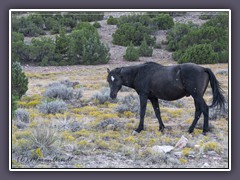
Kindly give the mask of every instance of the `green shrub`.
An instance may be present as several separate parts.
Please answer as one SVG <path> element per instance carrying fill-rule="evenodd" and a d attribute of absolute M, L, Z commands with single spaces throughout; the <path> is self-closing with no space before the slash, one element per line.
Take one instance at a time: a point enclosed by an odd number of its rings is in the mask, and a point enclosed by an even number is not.
<path fill-rule="evenodd" d="M 125 60 L 130 61 L 135 61 L 139 59 L 139 53 L 138 49 L 134 47 L 132 43 L 129 43 L 131 44 L 127 47 L 125 55 L 123 56 Z"/>
<path fill-rule="evenodd" d="M 56 36 L 55 44 L 56 46 L 55 51 L 63 56 L 66 55 L 69 47 L 69 39 L 66 35 L 66 31 L 65 29 L 61 29 L 60 32 L 60 34 Z"/>
<path fill-rule="evenodd" d="M 18 32 L 23 34 L 25 36 L 30 36 L 28 37 L 43 35 L 45 34 L 43 30 L 43 26 L 44 22 L 41 16 L 35 14 L 31 14 L 31 15 L 24 17 L 19 17 L 21 18 L 14 16 L 12 18 L 12 29 L 14 32 Z"/>
<path fill-rule="evenodd" d="M 153 52 L 153 48 L 148 46 L 146 40 L 144 39 L 141 44 L 139 48 L 139 55 L 145 57 L 151 57 Z"/>
<path fill-rule="evenodd" d="M 193 45 L 193 46 L 186 49 L 186 51 L 182 52 L 179 53 L 177 57 L 178 63 L 183 63 L 190 62 L 200 64 L 209 64 L 216 63 L 218 58 L 218 54 L 217 53 L 213 51 L 212 46 L 209 44 L 201 44 L 197 45 Z M 176 58 L 174 55 L 173 58 Z"/>
<path fill-rule="evenodd" d="M 143 15 L 130 15 L 126 16 L 121 16 L 118 20 L 118 25 L 117 23 L 118 27 L 119 27 L 124 24 L 130 24 L 139 23 L 146 27 L 150 27 L 148 28 L 152 27 L 153 24 L 151 18 L 149 16 Z"/>
<path fill-rule="evenodd" d="M 13 113 L 16 109 L 17 108 L 16 101 L 20 99 L 26 92 L 28 89 L 28 80 L 23 71 L 22 72 L 22 68 L 19 62 L 12 62 L 11 73 L 11 94 L 12 92 L 11 99 L 11 104 L 12 116 L 13 114 Z"/>
<path fill-rule="evenodd" d="M 182 16 L 186 14 L 186 12 L 180 11 L 170 11 L 166 12 L 160 11 L 150 11 L 145 13 L 151 18 L 154 18 L 160 15 L 161 14 L 167 14 L 173 17 L 180 16 Z"/>
<path fill-rule="evenodd" d="M 51 34 L 55 34 L 59 33 L 60 28 L 61 26 L 58 20 L 54 19 L 53 17 L 49 17 L 45 19 L 45 24 L 46 30 L 49 30 Z"/>
<path fill-rule="evenodd" d="M 100 28 L 101 26 L 99 22 L 95 21 L 93 25 L 95 28 Z"/>
<path fill-rule="evenodd" d="M 162 30 L 166 30 L 172 28 L 174 26 L 174 22 L 172 17 L 168 14 L 161 14 L 157 16 L 158 17 L 153 18 L 153 22 L 156 23 L 157 27 L 158 27 L 158 29 Z"/>
<path fill-rule="evenodd" d="M 56 46 L 54 42 L 51 38 L 47 38 L 45 37 L 40 39 L 35 39 L 33 38 L 31 43 L 32 43 L 28 48 L 30 49 L 30 53 L 31 61 L 35 63 L 39 64 L 43 66 L 48 66 L 50 61 L 57 61 L 60 55 L 56 54 L 56 49 L 55 51 Z"/>
<path fill-rule="evenodd" d="M 167 37 L 168 44 L 167 47 L 168 50 L 175 51 L 172 58 L 180 63 L 186 62 L 205 63 L 224 63 L 228 62 L 228 56 L 229 52 L 228 47 L 229 47 L 228 32 L 228 14 L 220 14 L 213 17 L 208 21 L 199 27 L 191 23 L 186 25 L 182 24 L 177 24 L 168 32 Z"/>
<path fill-rule="evenodd" d="M 176 23 L 173 28 L 168 31 L 167 36 L 167 50 L 171 51 L 175 51 L 179 49 L 178 44 L 180 40 L 184 37 L 191 31 L 198 28 L 198 26 L 192 23 L 185 24 L 177 23 Z"/>
<path fill-rule="evenodd" d="M 73 62 L 77 62 L 83 64 L 104 64 L 108 62 L 110 58 L 109 49 L 107 46 L 100 42 L 100 38 L 98 32 L 95 27 L 88 23 L 79 23 L 76 28 L 71 34 L 69 38 L 69 45 L 68 56 L 69 60 Z"/>
<path fill-rule="evenodd" d="M 145 37 L 146 40 L 148 45 L 154 45 L 156 40 L 156 38 L 150 36 L 151 30 L 150 28 L 143 25 L 139 22 L 135 22 L 137 23 L 126 23 L 121 25 L 115 32 L 112 36 L 113 38 L 113 43 L 118 45 L 125 46 L 129 46 L 132 41 L 133 45 L 138 46 L 139 46 Z"/>
<path fill-rule="evenodd" d="M 28 50 L 27 52 L 27 47 L 24 43 L 24 38 L 23 34 L 16 32 L 12 32 L 11 37 L 11 44 L 12 42 L 11 46 L 12 50 L 11 48 L 11 55 L 12 61 L 20 61 L 18 62 L 22 61 L 27 60 L 29 59 Z"/>
<path fill-rule="evenodd" d="M 12 71 L 11 78 L 12 82 L 11 80 L 12 91 L 12 95 L 17 96 L 20 98 L 25 94 L 28 89 L 28 80 L 23 71 L 22 72 L 22 68 L 19 62 L 12 62 Z"/>
<path fill-rule="evenodd" d="M 107 24 L 110 25 L 117 25 L 118 23 L 118 19 L 113 17 L 114 16 L 110 16 L 107 21 Z"/>
<path fill-rule="evenodd" d="M 83 53 L 82 57 L 83 61 L 83 64 L 89 65 L 104 64 L 108 63 L 108 62 L 110 58 L 109 49 L 110 51 L 109 47 L 100 42 L 99 36 L 95 35 L 94 37 L 94 35 L 87 40 L 86 41 L 83 46 Z"/>

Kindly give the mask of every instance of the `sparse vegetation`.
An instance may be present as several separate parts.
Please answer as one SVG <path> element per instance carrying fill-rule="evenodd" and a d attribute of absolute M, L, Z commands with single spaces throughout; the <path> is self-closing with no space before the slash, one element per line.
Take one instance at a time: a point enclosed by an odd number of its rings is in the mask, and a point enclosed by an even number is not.
<path fill-rule="evenodd" d="M 52 101 L 49 102 L 47 101 L 41 103 L 38 107 L 39 112 L 43 113 L 44 114 L 51 114 L 62 113 L 68 109 L 66 103 L 62 100 L 57 100 L 59 99 Z"/>

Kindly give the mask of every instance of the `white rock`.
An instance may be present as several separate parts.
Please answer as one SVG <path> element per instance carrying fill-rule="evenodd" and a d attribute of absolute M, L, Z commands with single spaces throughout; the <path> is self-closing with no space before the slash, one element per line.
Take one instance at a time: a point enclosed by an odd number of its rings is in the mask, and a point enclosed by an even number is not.
<path fill-rule="evenodd" d="M 182 136 L 178 142 L 176 143 L 175 148 L 179 148 L 179 149 L 183 148 L 187 145 L 188 139 L 182 135 Z"/>
<path fill-rule="evenodd" d="M 204 163 L 202 167 L 203 168 L 209 168 L 211 166 L 207 163 Z"/>
<path fill-rule="evenodd" d="M 156 152 L 157 153 L 167 153 L 174 149 L 174 147 L 172 146 L 160 146 L 156 145 L 152 147 L 152 151 Z"/>

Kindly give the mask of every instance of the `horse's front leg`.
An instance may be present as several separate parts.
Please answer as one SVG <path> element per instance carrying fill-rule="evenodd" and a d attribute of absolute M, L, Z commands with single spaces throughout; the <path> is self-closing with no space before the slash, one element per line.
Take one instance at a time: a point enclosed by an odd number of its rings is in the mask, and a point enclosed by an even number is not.
<path fill-rule="evenodd" d="M 139 95 L 140 97 L 140 122 L 138 127 L 135 131 L 139 133 L 143 130 L 144 124 L 144 118 L 146 110 L 147 100 L 147 96 L 143 95 Z"/>
<path fill-rule="evenodd" d="M 150 100 L 152 104 L 155 114 L 159 122 L 159 131 L 163 132 L 163 131 L 165 127 L 161 118 L 160 108 L 159 107 L 159 103 L 157 98 L 150 98 Z"/>

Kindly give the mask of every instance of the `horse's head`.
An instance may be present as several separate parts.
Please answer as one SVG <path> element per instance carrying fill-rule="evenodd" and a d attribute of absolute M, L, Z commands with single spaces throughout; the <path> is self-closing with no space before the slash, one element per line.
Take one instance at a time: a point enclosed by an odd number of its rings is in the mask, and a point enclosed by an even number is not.
<path fill-rule="evenodd" d="M 110 90 L 110 96 L 112 99 L 116 99 L 118 91 L 121 89 L 123 83 L 120 75 L 121 68 L 117 68 L 111 71 L 107 68 L 108 75 L 107 80 L 109 84 Z"/>

